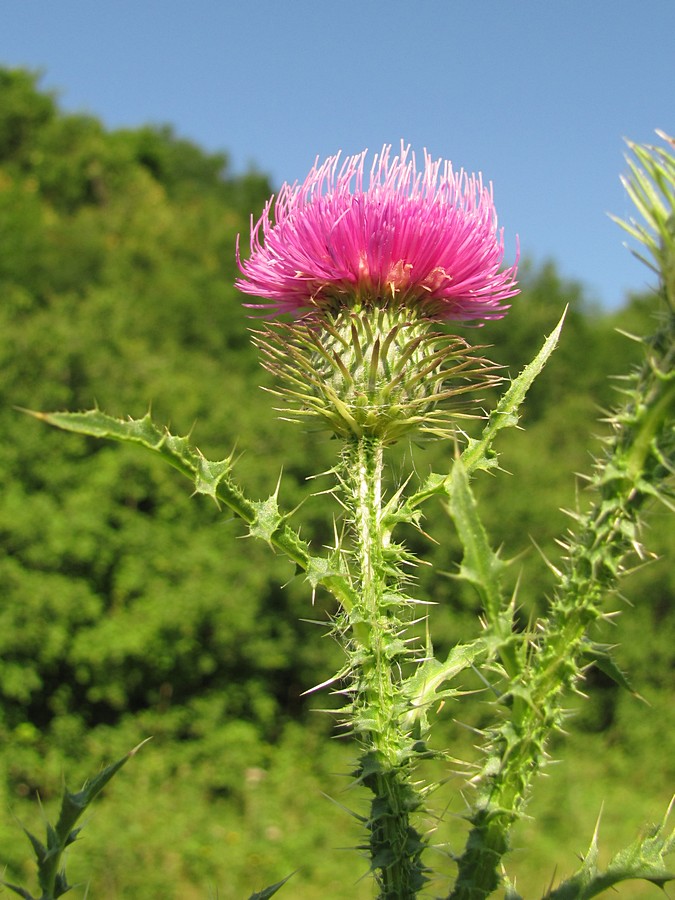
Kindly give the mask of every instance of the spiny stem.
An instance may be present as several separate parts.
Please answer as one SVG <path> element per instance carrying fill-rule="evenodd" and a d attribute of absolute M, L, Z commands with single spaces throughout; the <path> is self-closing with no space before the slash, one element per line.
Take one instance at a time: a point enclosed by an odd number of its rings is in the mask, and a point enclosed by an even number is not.
<path fill-rule="evenodd" d="M 582 676 L 584 665 L 583 653 L 588 626 L 602 616 L 601 603 L 606 594 L 614 590 L 630 553 L 640 550 L 638 539 L 642 510 L 647 500 L 667 494 L 666 483 L 675 467 L 671 419 L 675 405 L 675 377 L 673 373 L 675 317 L 669 313 L 656 335 L 645 343 L 647 357 L 627 403 L 614 417 L 615 433 L 593 478 L 598 497 L 569 539 L 568 552 L 549 614 L 539 625 L 540 638 L 534 639 L 527 666 L 510 687 L 511 711 L 509 723 L 493 731 L 475 802 L 469 816 L 473 827 L 459 863 L 459 876 L 448 900 L 484 900 L 500 885 L 500 860 L 507 851 L 510 828 L 522 812 L 533 777 L 541 770 L 548 738 L 561 724 L 564 715 L 563 698 Z"/>
<path fill-rule="evenodd" d="M 376 569 L 380 568 L 378 533 L 379 533 L 382 507 L 382 478 L 383 450 L 380 441 L 364 438 L 357 442 L 354 455 L 356 466 L 357 489 L 356 496 L 356 524 L 358 543 L 362 596 L 367 606 L 375 615 L 378 608 Z"/>
<path fill-rule="evenodd" d="M 360 780 L 373 794 L 368 822 L 370 856 L 380 890 L 380 900 L 412 900 L 425 881 L 420 858 L 424 843 L 410 823 L 410 816 L 421 804 L 421 799 L 410 780 L 412 753 L 410 740 L 402 726 L 403 696 L 394 670 L 406 651 L 399 637 L 402 622 L 399 616 L 402 610 L 390 605 L 397 588 L 396 568 L 387 565 L 387 539 L 382 524 L 382 492 L 383 442 L 371 436 L 348 441 L 343 458 L 345 499 L 352 516 L 359 599 L 352 618 L 362 627 L 353 629 L 355 696 L 352 710 L 354 730 L 359 734 L 363 748 L 357 772 Z M 400 597 L 399 607 L 405 606 L 405 598 Z"/>

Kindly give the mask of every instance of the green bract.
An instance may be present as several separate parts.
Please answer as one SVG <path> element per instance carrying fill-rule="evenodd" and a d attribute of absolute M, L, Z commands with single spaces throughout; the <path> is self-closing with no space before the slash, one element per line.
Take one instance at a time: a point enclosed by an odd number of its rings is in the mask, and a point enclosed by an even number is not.
<path fill-rule="evenodd" d="M 265 366 L 279 380 L 277 394 L 292 405 L 283 413 L 299 420 L 315 419 L 337 436 L 346 439 L 370 436 L 389 446 L 411 433 L 445 436 L 454 431 L 453 420 L 465 411 L 460 398 L 498 380 L 490 363 L 474 355 L 475 350 L 459 337 L 439 331 L 437 324 L 403 308 L 375 308 L 357 311 L 345 309 L 335 315 L 323 314 L 290 323 L 270 322 L 255 338 Z"/>

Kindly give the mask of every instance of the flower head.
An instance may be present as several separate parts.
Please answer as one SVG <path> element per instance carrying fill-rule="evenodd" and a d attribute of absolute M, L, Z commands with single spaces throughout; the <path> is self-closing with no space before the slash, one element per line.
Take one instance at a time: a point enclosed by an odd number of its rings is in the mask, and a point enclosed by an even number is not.
<path fill-rule="evenodd" d="M 503 231 L 498 229 L 491 187 L 484 187 L 481 177 L 454 172 L 449 161 L 434 160 L 425 152 L 424 171 L 417 171 L 415 155 L 402 145 L 400 155 L 391 158 L 389 145 L 374 159 L 367 188 L 364 184 L 365 152 L 345 159 L 340 167 L 340 154 L 314 165 L 303 184 L 283 185 L 276 199 L 272 196 L 258 222 L 251 226 L 251 257 L 244 261 L 236 251 L 242 276 L 237 282 L 238 289 L 268 302 L 247 304 L 252 308 L 298 315 L 317 309 L 329 312 L 385 305 L 417 310 L 421 316 L 441 320 L 477 320 L 501 317 L 509 306 L 504 302 L 516 294 L 516 264 L 500 271 L 504 254 Z"/>

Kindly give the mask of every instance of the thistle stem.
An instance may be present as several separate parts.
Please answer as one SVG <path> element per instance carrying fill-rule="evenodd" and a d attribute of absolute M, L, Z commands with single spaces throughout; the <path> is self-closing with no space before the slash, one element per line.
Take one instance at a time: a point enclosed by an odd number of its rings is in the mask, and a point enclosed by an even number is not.
<path fill-rule="evenodd" d="M 403 597 L 397 598 L 397 572 L 387 559 L 388 537 L 382 524 L 382 492 L 383 446 L 379 439 L 362 437 L 347 443 L 343 459 L 345 498 L 351 515 L 358 585 L 358 601 L 352 614 L 354 689 L 353 724 L 363 748 L 357 772 L 360 780 L 373 794 L 367 827 L 369 834 L 369 850 L 380 893 L 379 900 L 413 900 L 425 881 L 420 858 L 424 843 L 410 823 L 410 816 L 421 804 L 421 798 L 411 783 L 412 744 L 402 725 L 403 698 L 396 672 L 406 647 L 400 638 Z"/>
<path fill-rule="evenodd" d="M 587 632 L 592 623 L 603 616 L 602 600 L 615 589 L 631 553 L 640 552 L 639 535 L 643 507 L 649 500 L 666 494 L 666 483 L 674 469 L 672 430 L 672 412 L 675 405 L 675 380 L 673 376 L 675 317 L 669 315 L 656 335 L 645 343 L 647 357 L 626 405 L 614 415 L 615 434 L 592 480 L 599 496 L 569 538 L 566 559 L 548 616 L 540 624 L 541 635 L 523 673 L 512 683 L 512 713 L 508 725 L 492 732 L 489 751 L 469 818 L 473 826 L 464 851 L 458 862 L 458 878 L 447 900 L 484 900 L 499 887 L 501 858 L 509 850 L 509 833 L 527 801 L 532 780 L 541 769 L 550 735 L 561 726 L 564 715 L 563 698 L 582 678 L 585 664 L 583 653 Z"/>

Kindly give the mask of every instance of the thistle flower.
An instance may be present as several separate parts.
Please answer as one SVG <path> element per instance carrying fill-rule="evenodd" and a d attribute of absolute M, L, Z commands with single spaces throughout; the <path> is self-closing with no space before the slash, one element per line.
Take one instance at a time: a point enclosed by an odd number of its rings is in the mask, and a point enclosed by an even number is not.
<path fill-rule="evenodd" d="M 481 177 L 453 171 L 449 161 L 434 160 L 425 152 L 424 170 L 418 172 L 414 153 L 402 144 L 400 155 L 390 158 L 390 145 L 374 158 L 367 189 L 364 185 L 365 152 L 348 158 L 340 165 L 340 154 L 315 164 L 302 185 L 283 185 L 276 200 L 272 196 L 258 222 L 251 226 L 251 257 L 243 262 L 237 246 L 237 258 L 242 277 L 236 282 L 238 289 L 268 302 L 246 304 L 251 308 L 297 316 L 312 310 L 331 313 L 382 306 L 415 310 L 420 317 L 441 320 L 482 320 L 501 317 L 509 306 L 504 302 L 516 294 L 516 264 L 500 271 L 504 254 L 503 230 L 498 228 L 491 187 L 484 187 Z"/>

